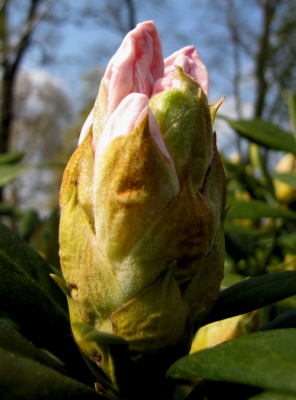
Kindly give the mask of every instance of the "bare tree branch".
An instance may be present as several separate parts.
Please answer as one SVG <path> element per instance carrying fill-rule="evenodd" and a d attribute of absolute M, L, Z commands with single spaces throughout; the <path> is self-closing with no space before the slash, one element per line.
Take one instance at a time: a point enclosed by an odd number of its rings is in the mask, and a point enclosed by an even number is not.
<path fill-rule="evenodd" d="M 17 51 L 22 44 L 24 40 L 25 40 L 35 27 L 44 17 L 58 0 L 49 0 L 44 6 L 42 10 L 38 13 L 32 15 L 30 19 L 27 21 L 27 25 L 26 26 L 20 34 L 18 38 L 5 54 L 3 54 L 1 59 L 0 60 L 0 65 L 4 65 L 2 64 L 16 51 Z M 6 3 L 8 1 L 6 0 L 2 3 Z M 2 6 L 0 10 L 2 9 L 4 4 L 2 4 Z"/>
<path fill-rule="evenodd" d="M 135 29 L 134 28 L 136 23 L 135 21 L 136 17 L 135 13 L 135 9 L 134 5 L 133 0 L 125 0 L 126 3 L 128 8 L 129 26 L 129 30 Z"/>
<path fill-rule="evenodd" d="M 0 4 L 0 12 L 1 12 L 3 8 L 6 4 L 8 1 L 9 0 L 2 0 Z"/>
<path fill-rule="evenodd" d="M 277 2 L 270 0 L 266 0 L 262 5 L 260 1 L 263 13 L 263 26 L 262 33 L 260 37 L 259 46 L 256 58 L 256 69 L 255 73 L 257 84 L 257 90 L 256 95 L 254 117 L 260 117 L 262 116 L 265 104 L 265 99 L 268 89 L 268 84 L 266 80 L 266 69 L 270 46 L 270 33 L 271 25 L 273 21 L 275 14 Z"/>

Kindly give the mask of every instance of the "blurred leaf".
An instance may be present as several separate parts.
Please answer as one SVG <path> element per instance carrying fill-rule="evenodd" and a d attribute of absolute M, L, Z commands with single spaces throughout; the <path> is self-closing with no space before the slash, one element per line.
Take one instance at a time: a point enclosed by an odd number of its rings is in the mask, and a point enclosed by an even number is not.
<path fill-rule="evenodd" d="M 265 159 L 266 158 L 262 156 L 260 149 L 258 145 L 254 143 L 250 143 L 249 148 L 249 159 L 250 157 L 251 166 L 254 171 L 262 171 L 259 173 L 263 175 L 262 176 L 260 180 L 261 187 L 262 185 L 261 192 L 264 187 L 274 198 L 275 196 L 274 184 L 270 174 L 269 169 Z"/>
<path fill-rule="evenodd" d="M 221 115 L 220 118 L 224 119 L 239 135 L 259 145 L 270 149 L 288 152 L 291 153 L 296 154 L 296 142 L 293 136 L 289 133 L 281 129 L 275 125 L 269 122 L 264 121 L 260 119 L 246 120 L 239 120 L 235 121 Z"/>
<path fill-rule="evenodd" d="M 185 379 L 197 377 L 205 378 L 211 380 L 232 382 L 250 385 L 267 390 L 283 391 L 288 394 L 296 394 L 296 348 L 295 344 L 296 336 L 296 329 L 285 329 L 257 333 L 246 335 L 230 341 L 225 342 L 214 347 L 199 351 L 188 356 L 183 357 L 170 367 L 166 376 L 177 379 Z"/>
<path fill-rule="evenodd" d="M 254 255 L 257 245 L 259 239 L 266 236 L 267 233 L 262 229 L 256 229 L 248 226 L 244 226 L 238 223 L 234 223 L 232 219 L 227 218 L 225 222 L 225 241 L 228 255 L 237 261 Z"/>
<path fill-rule="evenodd" d="M 253 227 L 246 226 L 234 223 L 233 223 L 232 219 L 226 219 L 224 227 L 224 231 L 228 233 L 232 233 L 236 235 L 242 235 L 250 238 L 250 237 L 255 239 L 261 236 L 264 236 L 266 233 Z"/>
<path fill-rule="evenodd" d="M 59 246 L 58 236 L 59 222 L 60 214 L 58 209 L 54 209 L 47 219 L 38 226 L 33 233 L 30 238 L 29 243 L 34 249 L 38 251 L 47 262 L 56 267 L 60 269 Z"/>
<path fill-rule="evenodd" d="M 39 218 L 38 213 L 34 210 L 28 210 L 27 212 L 23 213 L 20 219 L 18 230 L 19 235 L 25 240 L 28 240 L 32 233 L 39 223 Z"/>
<path fill-rule="evenodd" d="M 227 203 L 230 208 L 226 218 L 248 219 L 273 218 L 287 218 L 291 219 L 296 220 L 296 212 L 295 212 L 277 207 L 273 207 L 262 201 L 253 199 L 249 200 L 239 200 L 233 197 L 229 197 Z"/>
<path fill-rule="evenodd" d="M 16 318 L 24 325 L 48 327 L 52 329 L 54 327 L 59 331 L 69 333 L 69 324 L 67 306 L 66 300 L 64 295 L 50 277 L 49 274 L 53 272 L 51 268 L 40 255 L 16 234 L 0 222 L 0 300 L 1 310 Z"/>
<path fill-rule="evenodd" d="M 0 204 L 0 216 L 2 215 L 13 216 L 17 214 L 18 212 L 15 207 L 14 207 L 10 204 L 2 202 Z"/>
<path fill-rule="evenodd" d="M 288 108 L 292 130 L 296 141 L 296 98 L 295 93 L 291 92 L 288 97 L 287 100 Z"/>
<path fill-rule="evenodd" d="M 249 400 L 295 400 L 296 398 L 296 396 L 284 393 L 270 391 L 266 391 L 254 396 L 250 397 Z"/>
<path fill-rule="evenodd" d="M 276 239 L 276 243 L 280 246 L 284 246 L 288 248 L 290 251 L 294 252 L 296 247 L 296 232 L 290 232 L 292 233 L 284 234 L 283 234 Z"/>
<path fill-rule="evenodd" d="M 7 165 L 0 165 L 0 187 L 2 187 L 11 182 L 18 177 L 24 173 L 32 169 L 32 166 L 17 165 L 9 165 L 5 164 Z"/>
<path fill-rule="evenodd" d="M 24 155 L 24 153 L 22 152 L 12 152 L 14 153 L 9 153 L 1 154 L 0 157 L 0 164 L 12 164 L 16 163 L 20 161 Z"/>
<path fill-rule="evenodd" d="M 296 175 L 293 173 L 275 173 L 274 172 L 273 177 L 289 185 L 293 188 L 296 189 Z"/>
<path fill-rule="evenodd" d="M 0 187 L 2 187 L 11 182 L 15 179 L 17 178 L 24 173 L 32 169 L 37 168 L 63 168 L 66 166 L 62 163 L 53 162 L 49 162 L 47 163 L 43 163 L 31 165 L 10 165 L 6 164 L 0 165 Z"/>
<path fill-rule="evenodd" d="M 276 329 L 291 328 L 296 328 L 296 310 L 291 310 L 279 316 L 272 321 L 269 322 L 263 326 L 258 330 L 263 331 L 264 331 Z"/>
<path fill-rule="evenodd" d="M 249 312 L 281 300 L 296 294 L 296 271 L 285 271 L 277 273 L 264 275 L 248 279 L 238 283 L 220 292 L 217 302 L 204 323 L 204 325 L 216 321 Z"/>
<path fill-rule="evenodd" d="M 226 272 L 224 277 L 221 283 L 221 287 L 226 288 L 242 281 L 244 278 L 243 276 L 238 274 L 232 273 L 228 273 Z"/>

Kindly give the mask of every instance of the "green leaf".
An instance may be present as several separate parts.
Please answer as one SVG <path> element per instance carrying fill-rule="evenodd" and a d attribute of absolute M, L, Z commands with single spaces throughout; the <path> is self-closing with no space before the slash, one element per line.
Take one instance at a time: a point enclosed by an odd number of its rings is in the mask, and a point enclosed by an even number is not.
<path fill-rule="evenodd" d="M 281 300 L 296 294 L 296 271 L 286 271 L 272 274 L 267 274 L 242 281 L 220 292 L 218 299 L 214 307 L 204 323 L 206 324 L 223 319 L 242 314 L 252 311 Z"/>
<path fill-rule="evenodd" d="M 296 399 L 296 395 L 292 395 L 284 393 L 268 391 L 266 391 L 254 396 L 250 397 L 249 400 L 294 400 Z"/>
<path fill-rule="evenodd" d="M 4 399 L 22 400 L 26 399 L 35 400 L 65 400 L 96 399 L 100 398 L 93 389 L 50 368 L 38 362 L 15 351 L 0 348 L 0 376 L 1 398 Z"/>
<path fill-rule="evenodd" d="M 238 274 L 232 273 L 230 273 L 226 272 L 224 277 L 221 283 L 221 287 L 226 288 L 235 284 L 242 281 L 244 278 L 243 276 Z"/>
<path fill-rule="evenodd" d="M 296 212 L 295 212 L 277 207 L 273 207 L 262 201 L 253 199 L 249 200 L 239 200 L 233 197 L 229 197 L 227 204 L 230 208 L 226 218 L 249 219 L 272 218 L 287 218 L 291 219 L 296 220 Z"/>
<path fill-rule="evenodd" d="M 235 121 L 221 115 L 220 118 L 224 119 L 239 135 L 253 142 L 270 149 L 288 152 L 291 153 L 296 154 L 296 143 L 294 137 L 290 133 L 285 131 L 281 129 L 275 125 L 269 122 L 264 121 L 260 119 L 246 120 L 239 120 Z"/>
<path fill-rule="evenodd" d="M 275 173 L 274 172 L 273 177 L 289 185 L 293 188 L 296 189 L 296 175 L 293 173 Z"/>
<path fill-rule="evenodd" d="M 23 325 L 38 326 L 53 328 L 65 333 L 69 333 L 69 320 L 66 300 L 63 294 L 48 274 L 53 273 L 52 269 L 39 254 L 15 233 L 2 223 L 0 223 L 0 302 L 1 310 L 9 314 Z"/>
<path fill-rule="evenodd" d="M 295 344 L 296 336 L 296 329 L 285 329 L 257 333 L 246 335 L 210 348 L 194 353 L 179 360 L 168 369 L 167 376 L 177 379 L 185 379 L 199 377 L 216 381 L 223 381 L 251 385 L 263 389 L 282 392 L 289 394 L 296 394 L 296 348 Z"/>
<path fill-rule="evenodd" d="M 260 331 L 264 331 L 268 330 L 279 329 L 296 328 L 296 309 L 290 311 L 283 313 L 285 314 L 280 315 L 273 320 L 264 325 L 260 328 Z"/>
<path fill-rule="evenodd" d="M 71 376 L 84 382 L 93 382 L 93 378 L 82 357 L 70 333 L 70 326 L 66 298 L 64 294 L 50 276 L 53 271 L 51 267 L 38 253 L 16 234 L 0 222 L 0 308 L 10 316 L 21 328 L 25 336 L 35 343 L 38 347 L 45 348 L 55 355 L 67 365 L 67 370 Z"/>
<path fill-rule="evenodd" d="M 292 250 L 292 254 L 294 253 L 296 246 L 296 232 L 290 232 L 292 233 L 284 234 L 283 234 L 276 239 L 277 246 L 278 245 L 287 247 L 291 252 Z"/>
<path fill-rule="evenodd" d="M 31 165 L 21 165 L 17 164 L 17 165 L 0 164 L 0 187 L 2 187 L 9 183 L 10 183 L 21 175 L 30 170 L 37 168 L 63 168 L 66 166 L 62 163 L 57 163 L 50 162 L 46 163 L 43 163 Z"/>
<path fill-rule="evenodd" d="M 32 166 L 16 165 L 0 165 L 0 187 L 2 187 L 13 181 L 15 179 L 24 173 L 32 169 Z"/>
<path fill-rule="evenodd" d="M 12 152 L 14 153 L 9 153 L 1 154 L 0 157 L 0 164 L 12 164 L 16 163 L 20 161 L 24 155 L 24 153 L 22 152 Z"/>
<path fill-rule="evenodd" d="M 54 209 L 47 219 L 41 222 L 32 233 L 29 238 L 29 244 L 42 255 L 43 258 L 50 264 L 60 269 L 59 246 L 58 235 L 60 214 L 58 209 Z M 21 234 L 21 225 L 19 225 L 19 231 Z"/>
<path fill-rule="evenodd" d="M 6 323 L 0 321 L 0 348 L 19 355 L 30 359 L 35 360 L 45 365 L 62 373 L 65 373 L 61 363 L 56 361 L 55 359 L 42 350 L 36 347 L 33 343 L 29 341 L 10 325 Z"/>
<path fill-rule="evenodd" d="M 204 379 L 197 381 L 199 382 L 185 399 L 186 400 L 204 400 L 208 399 L 213 400 L 221 399 L 234 400 L 246 400 L 257 394 L 262 392 L 262 390 L 249 385 L 245 385 L 231 382 L 220 381 L 212 381 Z M 216 396 L 219 392 L 219 397 Z"/>
<path fill-rule="evenodd" d="M 252 239 L 256 239 L 265 235 L 267 234 L 264 231 L 256 229 L 257 228 L 237 224 L 233 223 L 232 219 L 226 219 L 224 227 L 224 231 L 230 234 L 238 235 L 242 235 L 242 236 L 247 238 L 248 237 Z M 228 212 L 229 214 L 230 210 L 230 208 Z"/>
<path fill-rule="evenodd" d="M 18 214 L 18 213 L 17 209 L 10 204 L 2 202 L 0 202 L 0 217 L 1 215 L 14 216 Z"/>
<path fill-rule="evenodd" d="M 28 240 L 34 230 L 38 225 L 40 223 L 38 214 L 36 210 L 27 210 L 29 211 L 23 213 L 20 219 L 18 227 L 18 233 L 24 240 Z"/>
<path fill-rule="evenodd" d="M 293 132 L 296 141 L 296 98 L 295 93 L 291 92 L 288 97 L 287 100 L 288 107 L 291 124 Z"/>

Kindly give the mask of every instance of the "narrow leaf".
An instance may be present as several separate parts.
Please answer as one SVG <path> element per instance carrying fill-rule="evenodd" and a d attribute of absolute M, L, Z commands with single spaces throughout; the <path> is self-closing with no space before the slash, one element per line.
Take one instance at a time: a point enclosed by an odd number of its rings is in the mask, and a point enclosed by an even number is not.
<path fill-rule="evenodd" d="M 10 204 L 2 202 L 0 202 L 0 216 L 3 215 L 9 216 L 13 216 L 17 214 L 18 212 L 16 208 L 15 208 Z"/>
<path fill-rule="evenodd" d="M 273 207 L 262 201 L 252 199 L 250 200 L 239 200 L 229 196 L 227 205 L 231 207 L 230 208 L 226 218 L 249 219 L 272 218 L 287 218 L 291 219 L 296 220 L 296 212 L 295 212 L 277 207 Z"/>
<path fill-rule="evenodd" d="M 273 320 L 269 322 L 260 328 L 260 331 L 263 331 L 277 329 L 296 328 L 296 310 L 291 310 L 279 316 Z"/>
<path fill-rule="evenodd" d="M 289 185 L 293 188 L 296 189 L 296 175 L 293 173 L 275 173 L 274 172 L 273 177 Z"/>
<path fill-rule="evenodd" d="M 57 163 L 49 162 L 50 163 L 45 163 L 29 165 L 9 164 L 0 164 L 0 187 L 2 187 L 11 182 L 26 172 L 33 169 L 40 168 L 63 168 L 66 166 L 65 165 L 61 163 Z"/>
<path fill-rule="evenodd" d="M 266 391 L 254 396 L 250 397 L 249 400 L 296 400 L 296 395 L 292 395 L 284 393 L 270 391 Z"/>
<path fill-rule="evenodd" d="M 0 155 L 0 164 L 12 164 L 16 163 L 20 161 L 24 155 L 24 153 L 22 152 L 13 152 L 9 153 L 5 153 Z"/>
<path fill-rule="evenodd" d="M 288 97 L 287 101 L 290 119 L 293 132 L 296 141 L 296 97 L 295 93 L 291 92 Z"/>
<path fill-rule="evenodd" d="M 294 138 L 290 133 L 285 131 L 281 129 L 275 125 L 269 122 L 264 121 L 260 119 L 246 120 L 239 120 L 235 121 L 221 115 L 220 118 L 224 119 L 239 135 L 259 145 L 270 149 L 288 152 L 291 153 L 296 154 L 296 142 Z"/>
<path fill-rule="evenodd" d="M 204 323 L 205 325 L 215 321 L 246 313 L 281 300 L 296 294 L 296 271 L 286 271 L 272 274 L 266 274 L 261 276 L 248 279 L 238 283 L 220 292 L 218 299 L 214 307 Z"/>
<path fill-rule="evenodd" d="M 198 377 L 216 381 L 224 381 L 250 385 L 267 390 L 272 390 L 296 395 L 296 348 L 295 344 L 296 334 L 296 329 L 285 329 L 280 330 L 261 332 L 243 336 L 231 341 L 228 341 L 214 347 L 203 350 L 184 357 L 171 366 L 166 374 L 170 377 L 177 379 L 184 379 Z"/>

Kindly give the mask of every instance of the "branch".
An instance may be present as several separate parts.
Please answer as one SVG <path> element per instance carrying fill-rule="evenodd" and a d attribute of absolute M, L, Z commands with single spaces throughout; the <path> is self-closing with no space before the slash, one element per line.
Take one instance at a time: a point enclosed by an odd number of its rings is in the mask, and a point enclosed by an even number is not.
<path fill-rule="evenodd" d="M 48 12 L 51 8 L 58 0 L 49 0 L 45 5 L 41 11 L 32 16 L 32 18 L 28 21 L 27 25 L 22 32 L 19 37 L 15 42 L 10 48 L 6 54 L 4 54 L 0 60 L 0 65 L 3 65 L 14 52 L 18 50 L 35 27 L 43 18 Z M 1 9 L 4 6 L 7 0 L 4 0 L 1 5 Z"/>
<path fill-rule="evenodd" d="M 126 3 L 128 8 L 129 22 L 129 29 L 131 30 L 135 28 L 135 23 L 136 25 L 135 19 L 136 21 L 135 13 L 135 9 L 134 5 L 133 0 L 125 0 Z"/>
<path fill-rule="evenodd" d="M 269 59 L 270 45 L 270 35 L 271 25 L 273 21 L 276 11 L 277 1 L 267 0 L 264 2 L 262 10 L 263 14 L 263 27 L 260 39 L 259 40 L 259 46 L 256 58 L 256 69 L 255 76 L 257 83 L 257 94 L 255 102 L 255 117 L 260 117 L 262 116 L 265 104 L 265 100 L 268 88 L 268 85 L 266 81 L 266 69 L 267 63 Z"/>
<path fill-rule="evenodd" d="M 0 4 L 0 12 L 1 12 L 8 0 L 2 0 Z"/>

